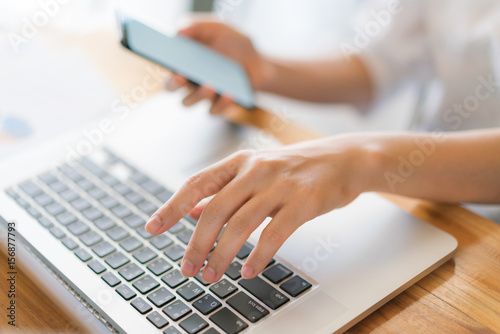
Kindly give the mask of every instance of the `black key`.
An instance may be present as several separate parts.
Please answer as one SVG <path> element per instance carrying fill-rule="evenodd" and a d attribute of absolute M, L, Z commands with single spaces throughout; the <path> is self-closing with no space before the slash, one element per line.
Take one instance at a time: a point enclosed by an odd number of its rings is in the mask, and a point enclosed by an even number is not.
<path fill-rule="evenodd" d="M 131 281 L 145 273 L 144 272 L 144 270 L 143 270 L 134 263 L 132 263 L 127 266 L 121 269 L 118 273 L 124 278 L 128 281 Z"/>
<path fill-rule="evenodd" d="M 132 213 L 132 211 L 130 209 L 123 205 L 119 205 L 110 210 L 117 218 L 122 219 L 131 215 Z"/>
<path fill-rule="evenodd" d="M 181 275 L 179 270 L 176 269 L 168 273 L 161 278 L 162 281 L 167 284 L 170 288 L 174 288 L 187 281 L 189 279 Z"/>
<path fill-rule="evenodd" d="M 284 290 L 286 292 L 293 297 L 296 297 L 301 294 L 305 291 L 312 287 L 312 284 L 308 282 L 301 277 L 297 275 L 280 285 L 280 288 Z"/>
<path fill-rule="evenodd" d="M 165 334 L 183 334 L 174 327 L 170 327 L 166 328 L 162 333 Z"/>
<path fill-rule="evenodd" d="M 146 239 L 151 239 L 154 235 L 151 234 L 145 230 L 145 226 L 143 226 L 136 231 L 142 238 Z"/>
<path fill-rule="evenodd" d="M 86 224 L 81 221 L 78 221 L 72 224 L 67 227 L 70 232 L 71 233 L 76 236 L 79 236 L 89 231 L 90 229 Z"/>
<path fill-rule="evenodd" d="M 51 172 L 47 172 L 38 176 L 39 179 L 46 184 L 50 184 L 54 182 L 58 181 L 57 177 L 55 177 Z"/>
<path fill-rule="evenodd" d="M 41 206 L 44 207 L 54 202 L 54 199 L 49 195 L 45 193 L 43 193 L 35 197 L 34 198 L 35 202 Z"/>
<path fill-rule="evenodd" d="M 108 257 L 105 261 L 108 265 L 114 269 L 116 269 L 130 262 L 130 261 L 126 256 L 119 252 L 116 253 Z"/>
<path fill-rule="evenodd" d="M 172 269 L 173 266 L 163 258 L 159 258 L 153 262 L 148 265 L 147 267 L 151 272 L 157 276 L 159 276 L 163 274 L 169 270 Z"/>
<path fill-rule="evenodd" d="M 147 316 L 147 318 L 153 325 L 159 329 L 163 328 L 164 327 L 168 324 L 168 320 L 167 320 L 156 311 L 154 311 Z"/>
<path fill-rule="evenodd" d="M 258 276 L 252 279 L 243 279 L 239 281 L 239 284 L 253 295 L 263 302 L 269 307 L 274 310 L 280 307 L 289 301 L 289 298 L 266 282 Z"/>
<path fill-rule="evenodd" d="M 71 166 L 64 165 L 64 166 L 59 167 L 60 172 L 70 179 L 75 182 L 77 182 L 83 179 L 83 176 Z"/>
<path fill-rule="evenodd" d="M 109 174 L 106 174 L 102 176 L 101 179 L 103 182 L 112 187 L 113 186 L 121 182 L 115 177 Z"/>
<path fill-rule="evenodd" d="M 50 215 L 55 216 L 59 215 L 60 214 L 65 211 L 65 208 L 60 204 L 55 202 L 46 206 L 45 209 Z"/>
<path fill-rule="evenodd" d="M 140 184 L 149 181 L 149 177 L 139 172 L 135 171 L 128 177 L 135 183 Z"/>
<path fill-rule="evenodd" d="M 171 245 L 173 242 L 170 238 L 163 234 L 159 235 L 150 240 L 150 242 L 156 249 L 161 250 Z"/>
<path fill-rule="evenodd" d="M 214 284 L 210 287 L 210 291 L 211 291 L 220 298 L 223 299 L 227 297 L 237 291 L 238 289 L 236 286 L 231 283 L 226 279 L 223 279 L 218 282 Z"/>
<path fill-rule="evenodd" d="M 77 248 L 78 248 L 78 244 L 72 239 L 70 238 L 66 238 L 62 240 L 62 242 L 69 250 L 73 250 Z"/>
<path fill-rule="evenodd" d="M 96 200 L 100 200 L 108 196 L 108 195 L 105 191 L 100 188 L 96 188 L 98 187 L 91 189 L 88 192 L 89 195 Z"/>
<path fill-rule="evenodd" d="M 80 188 L 87 192 L 90 190 L 95 188 L 96 187 L 95 184 L 87 179 L 84 178 L 76 183 Z"/>
<path fill-rule="evenodd" d="M 168 230 L 168 232 L 175 234 L 176 234 L 185 229 L 185 225 L 180 221 L 177 223 Z"/>
<path fill-rule="evenodd" d="M 198 221 L 190 216 L 188 215 L 187 215 L 182 219 L 184 219 L 194 226 L 196 226 Z"/>
<path fill-rule="evenodd" d="M 10 197 L 13 199 L 16 199 L 20 197 L 18 193 L 11 188 L 9 188 L 5 190 L 5 193 Z"/>
<path fill-rule="evenodd" d="M 61 239 L 65 237 L 66 235 L 62 230 L 57 227 L 54 227 L 50 229 L 50 233 L 58 239 Z"/>
<path fill-rule="evenodd" d="M 213 328 L 211 328 L 209 329 L 202 334 L 219 334 L 219 332 Z"/>
<path fill-rule="evenodd" d="M 106 271 L 106 267 L 101 263 L 97 260 L 93 260 L 87 264 L 96 274 L 100 274 L 105 271 Z"/>
<path fill-rule="evenodd" d="M 193 232 L 193 230 L 187 229 L 181 233 L 177 235 L 177 238 L 183 242 L 183 243 L 187 245 L 189 242 L 192 236 Z"/>
<path fill-rule="evenodd" d="M 68 211 L 67 211 L 60 214 L 55 217 L 58 222 L 64 226 L 66 226 L 73 223 L 77 221 L 77 217 L 72 213 Z"/>
<path fill-rule="evenodd" d="M 193 314 L 187 318 L 179 323 L 179 326 L 185 330 L 190 334 L 196 334 L 198 333 L 207 327 L 208 327 L 208 323 L 201 318 L 198 314 Z"/>
<path fill-rule="evenodd" d="M 109 210 L 119 205 L 119 201 L 113 197 L 107 196 L 108 197 L 101 198 L 99 201 L 100 204 L 104 207 Z"/>
<path fill-rule="evenodd" d="M 31 206 L 30 205 L 29 202 L 28 202 L 24 199 L 20 197 L 16 199 L 16 201 L 18 204 L 20 206 L 25 209 L 26 209 Z"/>
<path fill-rule="evenodd" d="M 281 264 L 278 264 L 264 271 L 262 275 L 274 283 L 277 284 L 287 278 L 293 274 L 292 271 L 287 268 Z"/>
<path fill-rule="evenodd" d="M 203 282 L 202 275 L 203 271 L 201 270 L 195 275 L 195 279 L 203 285 L 206 286 L 210 285 L 210 283 L 208 283 L 204 281 Z"/>
<path fill-rule="evenodd" d="M 59 194 L 68 189 L 67 185 L 60 181 L 57 181 L 50 184 L 49 185 L 50 188 L 55 192 Z"/>
<path fill-rule="evenodd" d="M 94 207 L 91 207 L 87 209 L 83 211 L 82 212 L 83 216 L 88 219 L 88 220 L 93 222 L 94 221 L 102 217 L 103 217 L 103 213 L 98 209 Z"/>
<path fill-rule="evenodd" d="M 222 304 L 210 294 L 208 294 L 204 296 L 195 301 L 192 305 L 199 311 L 204 315 L 206 315 L 210 313 L 219 308 Z"/>
<path fill-rule="evenodd" d="M 106 241 L 105 241 L 93 247 L 92 250 L 92 251 L 100 257 L 104 257 L 110 254 L 116 250 L 116 248 Z"/>
<path fill-rule="evenodd" d="M 129 236 L 129 232 L 122 227 L 120 226 L 116 226 L 105 233 L 114 241 L 118 241 L 123 239 Z"/>
<path fill-rule="evenodd" d="M 124 284 L 121 284 L 116 290 L 117 293 L 123 298 L 127 301 L 133 298 L 137 295 L 134 290 L 131 289 L 131 288 Z"/>
<path fill-rule="evenodd" d="M 28 180 L 29 181 L 25 181 L 20 184 L 19 183 L 19 188 L 24 192 L 31 197 L 34 197 L 43 193 L 43 190 L 37 185 L 32 181 Z"/>
<path fill-rule="evenodd" d="M 163 203 L 165 202 L 172 197 L 173 193 L 167 190 L 165 190 L 155 196 L 159 201 Z"/>
<path fill-rule="evenodd" d="M 126 238 L 123 242 L 122 240 L 119 245 L 125 250 L 128 252 L 131 252 L 137 249 L 143 245 L 136 237 L 131 237 L 127 239 Z"/>
<path fill-rule="evenodd" d="M 102 241 L 102 237 L 94 231 L 91 231 L 83 235 L 79 238 L 82 243 L 89 247 L 94 245 L 101 241 Z"/>
<path fill-rule="evenodd" d="M 173 320 L 176 321 L 180 319 L 191 312 L 193 311 L 186 305 L 186 304 L 179 300 L 177 300 L 166 306 L 162 311 Z"/>
<path fill-rule="evenodd" d="M 133 256 L 135 258 L 142 264 L 143 264 L 157 257 L 157 254 L 147 247 L 143 247 L 142 249 L 134 253 Z"/>
<path fill-rule="evenodd" d="M 145 314 L 152 310 L 152 307 L 140 297 L 138 297 L 131 302 L 131 305 L 138 311 L 142 314 Z"/>
<path fill-rule="evenodd" d="M 45 217 L 41 217 L 38 221 L 43 227 L 47 228 L 51 228 L 53 225 L 53 224 L 49 219 Z"/>
<path fill-rule="evenodd" d="M 27 211 L 33 218 L 37 219 L 41 217 L 42 215 L 39 210 L 33 207 L 29 207 L 28 209 L 27 207 Z"/>
<path fill-rule="evenodd" d="M 106 172 L 92 161 L 91 160 L 87 158 L 84 158 L 80 160 L 81 165 L 82 165 L 93 174 L 99 177 L 102 177 L 106 175 Z"/>
<path fill-rule="evenodd" d="M 185 252 L 185 249 L 182 247 L 178 245 L 175 245 L 169 248 L 163 253 L 173 261 L 177 261 L 183 257 Z"/>
<path fill-rule="evenodd" d="M 182 296 L 185 300 L 190 301 L 191 301 L 198 297 L 204 293 L 204 290 L 198 285 L 194 282 L 191 281 L 177 289 L 177 293 Z"/>
<path fill-rule="evenodd" d="M 75 255 L 81 260 L 84 262 L 85 262 L 91 259 L 92 257 L 87 251 L 83 249 L 78 249 L 80 250 L 75 251 Z"/>
<path fill-rule="evenodd" d="M 156 182 L 152 180 L 150 180 L 141 184 L 140 186 L 145 190 L 151 194 L 154 195 L 160 194 L 160 193 L 165 191 L 166 189 L 162 186 Z"/>
<path fill-rule="evenodd" d="M 70 202 L 75 200 L 79 198 L 80 196 L 74 191 L 70 189 L 67 189 L 59 194 L 63 200 L 64 199 L 66 202 Z"/>
<path fill-rule="evenodd" d="M 122 217 L 121 217 L 126 225 L 133 229 L 135 229 L 145 224 L 146 223 L 144 219 L 139 216 L 135 214 L 129 215 L 132 213 L 127 207 L 126 210 L 128 210 L 129 214 L 126 214 L 124 210 L 119 214 L 124 214 L 126 218 Z M 121 207 L 118 207 L 114 209 L 117 209 Z"/>
<path fill-rule="evenodd" d="M 161 288 L 153 292 L 147 296 L 147 299 L 152 302 L 155 306 L 159 308 L 164 306 L 176 298 L 175 295 L 166 288 L 165 287 L 161 287 Z"/>
<path fill-rule="evenodd" d="M 227 303 L 248 320 L 253 323 L 254 323 L 260 320 L 264 317 L 269 314 L 269 311 L 266 309 L 259 303 L 250 297 L 246 294 L 241 291 L 235 295 L 227 300 Z"/>
<path fill-rule="evenodd" d="M 221 328 L 228 334 L 236 334 L 242 331 L 248 327 L 248 325 L 231 311 L 225 307 L 220 310 L 208 318 Z"/>
<path fill-rule="evenodd" d="M 131 203 L 135 205 L 137 205 L 145 200 L 145 198 L 141 195 L 133 190 L 125 195 L 125 198 Z"/>
<path fill-rule="evenodd" d="M 266 268 L 274 264 L 276 260 L 274 258 L 270 260 L 270 261 L 266 267 Z"/>
<path fill-rule="evenodd" d="M 227 277 L 228 275 L 231 279 L 235 280 L 239 279 L 241 277 L 241 273 L 242 265 L 238 262 L 234 261 L 234 263 L 233 261 L 227 270 L 226 273 Z"/>
<path fill-rule="evenodd" d="M 71 202 L 71 205 L 78 211 L 82 211 L 87 209 L 91 206 L 89 202 L 86 200 L 82 198 L 80 198 Z"/>
<path fill-rule="evenodd" d="M 104 216 L 94 221 L 95 226 L 100 229 L 100 230 L 105 231 L 115 226 L 116 226 L 116 222 L 114 221 L 110 218 L 106 216 Z"/>
<path fill-rule="evenodd" d="M 145 275 L 145 276 L 139 279 L 135 282 L 133 283 L 133 287 L 143 294 L 149 293 L 150 292 L 154 289 L 160 285 L 154 278 L 149 275 Z"/>
<path fill-rule="evenodd" d="M 133 190 L 127 185 L 120 182 L 121 183 L 116 184 L 112 187 L 117 193 L 123 196 L 132 192 Z"/>
<path fill-rule="evenodd" d="M 236 256 L 240 259 L 245 259 L 249 255 L 253 248 L 253 246 L 247 242 L 245 242 L 245 243 Z"/>
<path fill-rule="evenodd" d="M 142 202 L 137 205 L 138 209 L 142 211 L 144 213 L 148 215 L 152 215 L 158 208 L 159 207 L 147 200 Z"/>

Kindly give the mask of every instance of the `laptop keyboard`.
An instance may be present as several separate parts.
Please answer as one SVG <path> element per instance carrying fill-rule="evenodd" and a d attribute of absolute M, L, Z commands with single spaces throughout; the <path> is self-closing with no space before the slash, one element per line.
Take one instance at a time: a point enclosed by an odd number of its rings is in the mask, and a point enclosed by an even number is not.
<path fill-rule="evenodd" d="M 193 278 L 183 277 L 180 272 L 180 262 L 198 221 L 186 216 L 162 235 L 153 236 L 144 229 L 146 221 L 172 194 L 167 188 L 107 151 L 103 151 L 99 163 L 86 157 L 71 165 L 64 165 L 5 190 L 6 194 L 12 198 L 46 229 L 93 272 L 98 276 L 138 312 L 143 315 L 161 332 L 166 334 L 183 333 L 238 333 L 247 329 L 249 325 L 261 321 L 310 289 L 313 285 L 274 259 L 260 275 L 250 280 L 241 278 L 242 265 L 254 247 L 249 242 L 245 243 L 221 280 L 213 284 L 203 283 L 201 272 Z"/>

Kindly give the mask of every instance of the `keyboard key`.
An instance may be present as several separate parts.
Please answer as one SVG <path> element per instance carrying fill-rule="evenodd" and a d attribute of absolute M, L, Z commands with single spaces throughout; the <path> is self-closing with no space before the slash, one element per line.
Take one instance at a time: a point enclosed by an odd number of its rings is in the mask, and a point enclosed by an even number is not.
<path fill-rule="evenodd" d="M 159 258 L 153 262 L 148 265 L 147 267 L 151 272 L 157 276 L 159 276 L 163 274 L 169 270 L 172 269 L 173 266 L 163 258 Z"/>
<path fill-rule="evenodd" d="M 31 206 L 30 205 L 29 202 L 28 202 L 24 199 L 20 197 L 16 199 L 17 204 L 23 208 L 26 209 Z"/>
<path fill-rule="evenodd" d="M 235 295 L 227 300 L 227 303 L 248 320 L 253 323 L 257 322 L 264 317 L 269 314 L 269 311 L 266 309 L 259 303 L 250 297 L 246 294 L 241 291 Z"/>
<path fill-rule="evenodd" d="M 79 237 L 79 240 L 87 246 L 89 247 L 94 245 L 102 241 L 102 237 L 97 233 L 95 231 L 91 231 L 87 233 L 86 233 Z"/>
<path fill-rule="evenodd" d="M 193 311 L 186 304 L 179 300 L 177 300 L 166 306 L 162 311 L 170 318 L 174 321 L 176 321 L 180 319 L 188 314 Z"/>
<path fill-rule="evenodd" d="M 160 193 L 155 196 L 159 201 L 163 203 L 165 202 L 172 197 L 173 193 L 167 190 L 164 191 Z"/>
<path fill-rule="evenodd" d="M 83 179 L 75 183 L 80 187 L 80 188 L 87 192 L 90 190 L 95 188 L 96 187 L 95 184 L 87 179 Z"/>
<path fill-rule="evenodd" d="M 143 294 L 149 293 L 150 292 L 154 289 L 160 285 L 154 278 L 149 275 L 145 275 L 145 276 L 139 279 L 135 282 L 133 283 L 133 287 Z"/>
<path fill-rule="evenodd" d="M 101 180 L 108 185 L 112 187 L 113 186 L 121 182 L 115 177 L 109 174 L 105 174 L 105 175 L 101 177 Z"/>
<path fill-rule="evenodd" d="M 236 286 L 231 283 L 226 279 L 223 279 L 218 282 L 214 284 L 210 287 L 210 291 L 211 291 L 220 298 L 223 299 L 227 297 L 237 291 L 238 289 Z"/>
<path fill-rule="evenodd" d="M 202 334 L 219 334 L 219 332 L 213 328 L 211 328 L 209 329 Z"/>
<path fill-rule="evenodd" d="M 156 311 L 154 311 L 147 316 L 147 318 L 153 325 L 159 329 L 160 329 L 164 327 L 169 323 L 168 320 L 167 320 Z"/>
<path fill-rule="evenodd" d="M 243 279 L 239 281 L 239 285 L 240 285 L 261 301 L 269 307 L 274 310 L 280 307 L 289 301 L 289 298 L 266 282 L 258 276 L 252 279 Z"/>
<path fill-rule="evenodd" d="M 183 243 L 187 245 L 192 236 L 193 232 L 193 230 L 187 229 L 181 233 L 177 235 L 177 238 L 183 242 Z"/>
<path fill-rule="evenodd" d="M 108 197 L 101 198 L 99 201 L 100 204 L 104 207 L 109 210 L 114 208 L 120 204 L 118 200 L 113 197 L 107 196 Z"/>
<path fill-rule="evenodd" d="M 53 227 L 53 223 L 47 218 L 46 217 L 42 217 L 38 219 L 38 221 L 42 226 L 46 228 L 50 228 Z"/>
<path fill-rule="evenodd" d="M 164 306 L 176 298 L 174 294 L 166 288 L 165 287 L 161 287 L 161 288 L 153 292 L 147 296 L 147 299 L 152 302 L 155 306 L 159 308 Z"/>
<path fill-rule="evenodd" d="M 106 172 L 92 161 L 91 160 L 87 158 L 84 158 L 80 160 L 81 165 L 83 166 L 89 171 L 93 174 L 99 177 L 102 177 L 106 175 Z"/>
<path fill-rule="evenodd" d="M 149 177 L 148 177 L 144 174 L 141 173 L 137 171 L 135 171 L 130 175 L 129 179 L 134 182 L 134 183 L 139 184 L 149 181 Z"/>
<path fill-rule="evenodd" d="M 152 307 L 145 301 L 140 297 L 138 297 L 131 302 L 131 305 L 138 311 L 142 314 L 145 314 L 152 310 Z"/>
<path fill-rule="evenodd" d="M 91 259 L 92 257 L 87 251 L 83 249 L 80 249 L 76 251 L 75 250 L 75 254 L 81 261 L 85 262 Z"/>
<path fill-rule="evenodd" d="M 75 200 L 79 198 L 80 196 L 74 191 L 70 189 L 67 189 L 59 194 L 63 200 L 67 201 L 65 202 L 70 202 Z"/>
<path fill-rule="evenodd" d="M 41 206 L 44 207 L 54 202 L 54 201 L 53 197 L 45 193 L 43 193 L 35 197 L 34 198 L 35 202 Z"/>
<path fill-rule="evenodd" d="M 138 209 L 142 211 L 144 213 L 150 216 L 155 212 L 157 211 L 158 207 L 159 206 L 157 206 L 151 202 L 146 200 L 137 205 Z"/>
<path fill-rule="evenodd" d="M 203 271 L 201 270 L 195 275 L 195 279 L 203 285 L 206 286 L 210 285 L 210 283 L 208 283 L 204 281 L 203 282 L 202 275 Z"/>
<path fill-rule="evenodd" d="M 50 188 L 55 192 L 59 194 L 67 190 L 68 188 L 68 186 L 64 183 L 60 181 L 57 181 L 50 184 L 49 185 Z"/>
<path fill-rule="evenodd" d="M 185 229 L 185 225 L 180 221 L 177 223 L 168 230 L 168 232 L 173 233 L 171 234 L 176 234 L 180 232 Z"/>
<path fill-rule="evenodd" d="M 134 290 L 131 289 L 131 288 L 124 284 L 121 284 L 116 290 L 117 293 L 123 298 L 127 301 L 133 298 L 137 295 Z"/>
<path fill-rule="evenodd" d="M 130 262 L 130 258 L 129 260 L 126 256 L 119 252 L 116 253 L 108 257 L 105 261 L 108 265 L 114 269 L 116 269 Z"/>
<path fill-rule="evenodd" d="M 33 218 L 37 219 L 41 217 L 42 215 L 39 210 L 33 207 L 29 207 L 28 209 L 27 207 L 27 211 Z"/>
<path fill-rule="evenodd" d="M 179 326 L 183 328 L 185 330 L 190 334 L 196 334 L 198 333 L 207 327 L 208 327 L 208 323 L 201 318 L 198 314 L 193 314 L 187 318 L 179 323 Z"/>
<path fill-rule="evenodd" d="M 152 180 L 150 180 L 145 182 L 140 185 L 143 189 L 153 195 L 156 195 L 165 191 L 166 189 L 162 186 L 156 182 Z"/>
<path fill-rule="evenodd" d="M 126 238 L 123 242 L 122 240 L 119 245 L 125 250 L 128 252 L 131 252 L 137 249 L 143 245 L 136 237 L 131 237 L 127 239 Z"/>
<path fill-rule="evenodd" d="M 28 180 L 29 181 L 25 181 L 20 184 L 19 183 L 19 188 L 24 192 L 31 197 L 34 197 L 43 193 L 43 190 L 36 184 L 32 181 Z"/>
<path fill-rule="evenodd" d="M 106 267 L 97 260 L 93 260 L 87 264 L 96 274 L 100 274 L 105 271 L 106 271 Z"/>
<path fill-rule="evenodd" d="M 178 294 L 182 296 L 186 301 L 191 301 L 198 297 L 204 293 L 204 290 L 198 285 L 196 283 L 191 281 L 184 285 L 180 287 L 176 290 Z"/>
<path fill-rule="evenodd" d="M 145 226 L 143 226 L 136 231 L 142 238 L 146 239 L 151 239 L 154 235 L 151 234 L 145 230 Z"/>
<path fill-rule="evenodd" d="M 105 241 L 93 247 L 92 250 L 92 251 L 100 257 L 104 257 L 110 254 L 116 250 L 116 248 L 106 241 Z"/>
<path fill-rule="evenodd" d="M 55 216 L 59 215 L 60 214 L 65 211 L 65 208 L 60 204 L 55 202 L 51 204 L 50 204 L 45 207 L 45 209 L 50 215 Z"/>
<path fill-rule="evenodd" d="M 144 272 L 144 270 L 143 270 L 134 263 L 132 263 L 123 268 L 118 272 L 122 277 L 128 281 L 131 281 L 145 273 Z"/>
<path fill-rule="evenodd" d="M 65 237 L 66 235 L 62 230 L 57 227 L 54 227 L 49 230 L 52 235 L 58 239 L 61 239 Z"/>
<path fill-rule="evenodd" d="M 183 219 L 187 221 L 194 226 L 196 226 L 198 221 L 190 216 L 188 215 L 186 215 Z"/>
<path fill-rule="evenodd" d="M 67 165 L 64 165 L 59 167 L 60 172 L 70 179 L 75 182 L 77 182 L 83 179 L 83 177 L 76 169 L 72 167 Z"/>
<path fill-rule="evenodd" d="M 128 185 L 121 183 L 116 183 L 112 188 L 119 194 L 123 196 L 132 192 L 133 191 Z"/>
<path fill-rule="evenodd" d="M 103 217 L 103 213 L 98 209 L 95 207 L 91 207 L 83 211 L 82 212 L 83 216 L 88 219 L 88 220 L 93 222 L 94 221 L 102 217 Z"/>
<path fill-rule="evenodd" d="M 189 279 L 181 275 L 179 270 L 176 269 L 168 273 L 161 278 L 162 281 L 167 284 L 170 288 L 174 288 L 187 281 Z"/>
<path fill-rule="evenodd" d="M 262 275 L 274 283 L 277 284 L 287 278 L 293 274 L 292 271 L 287 268 L 281 264 L 278 264 L 264 271 Z"/>
<path fill-rule="evenodd" d="M 236 256 L 240 259 L 245 259 L 249 255 L 253 248 L 253 246 L 247 242 L 245 242 L 245 243 L 240 250 Z"/>
<path fill-rule="evenodd" d="M 132 213 L 132 211 L 130 209 L 123 205 L 119 205 L 110 210 L 117 218 L 122 219 L 131 215 Z"/>
<path fill-rule="evenodd" d="M 173 242 L 170 238 L 163 234 L 159 235 L 150 240 L 150 242 L 156 249 L 161 250 L 171 245 Z"/>
<path fill-rule="evenodd" d="M 192 305 L 199 311 L 204 315 L 206 315 L 221 307 L 222 304 L 210 294 L 208 294 L 204 296 L 195 301 Z"/>
<path fill-rule="evenodd" d="M 133 229 L 136 229 L 141 226 L 145 224 L 146 222 L 143 218 L 135 214 L 130 215 L 132 212 L 127 208 L 125 209 L 129 211 L 128 215 L 124 212 L 122 213 L 126 216 L 125 217 L 121 217 L 126 225 Z"/>
<path fill-rule="evenodd" d="M 281 284 L 280 287 L 282 289 L 286 292 L 293 297 L 296 297 L 301 294 L 305 291 L 312 287 L 312 284 L 308 282 L 301 277 L 297 275 L 296 275 L 284 283 Z"/>
<path fill-rule="evenodd" d="M 105 233 L 114 241 L 118 241 L 123 239 L 129 236 L 129 232 L 122 227 L 120 226 L 116 226 Z"/>
<path fill-rule="evenodd" d="M 98 187 L 88 190 L 88 194 L 93 198 L 96 200 L 99 200 L 104 198 L 109 195 L 106 192 L 100 188 L 96 188 Z"/>
<path fill-rule="evenodd" d="M 163 332 L 163 334 L 182 334 L 181 332 L 174 327 L 170 327 L 166 328 Z"/>
<path fill-rule="evenodd" d="M 143 264 L 157 257 L 158 255 L 149 248 L 147 247 L 143 247 L 142 249 L 134 253 L 133 256 L 135 258 L 142 264 Z"/>
<path fill-rule="evenodd" d="M 104 216 L 94 221 L 94 225 L 102 231 L 106 231 L 111 228 L 115 226 L 116 226 L 116 222 L 114 221 L 110 218 L 106 216 Z"/>
<path fill-rule="evenodd" d="M 234 261 L 234 263 L 233 261 L 227 270 L 226 273 L 227 277 L 228 275 L 231 279 L 235 280 L 239 279 L 241 277 L 241 273 L 242 265 L 238 262 Z"/>
<path fill-rule="evenodd" d="M 55 217 L 58 222 L 64 226 L 66 226 L 73 223 L 77 221 L 77 217 L 72 213 L 68 211 L 66 211 L 60 214 Z"/>
<path fill-rule="evenodd" d="M 62 242 L 69 250 L 73 250 L 77 248 L 78 248 L 78 244 L 72 239 L 70 238 L 66 238 L 62 240 Z"/>
<path fill-rule="evenodd" d="M 272 258 L 266 267 L 267 268 L 274 264 L 276 261 L 273 257 L 273 260 Z"/>
<path fill-rule="evenodd" d="M 86 224 L 81 221 L 78 221 L 72 224 L 67 227 L 70 232 L 71 233 L 76 236 L 79 236 L 89 231 L 90 229 Z"/>
<path fill-rule="evenodd" d="M 20 197 L 18 193 L 11 188 L 9 188 L 5 190 L 5 193 L 10 197 L 13 199 L 16 199 Z"/>
<path fill-rule="evenodd" d="M 177 261 L 183 257 L 185 252 L 185 249 L 182 247 L 178 245 L 175 245 L 169 248 L 163 253 L 173 261 Z"/>
<path fill-rule="evenodd" d="M 50 172 L 46 172 L 38 176 L 38 179 L 45 183 L 46 184 L 50 184 L 54 182 L 58 181 L 57 177 L 56 177 Z"/>
<path fill-rule="evenodd" d="M 125 195 L 124 197 L 131 203 L 135 205 L 137 205 L 145 200 L 145 198 L 141 195 L 138 193 L 134 191 L 131 191 L 131 192 Z"/>
<path fill-rule="evenodd" d="M 222 329 L 228 334 L 236 334 L 242 331 L 248 327 L 248 325 L 231 311 L 225 307 L 213 314 L 209 319 Z"/>
<path fill-rule="evenodd" d="M 87 209 L 91 206 L 89 202 L 85 199 L 81 198 L 75 200 L 70 203 L 76 211 L 82 211 Z"/>
<path fill-rule="evenodd" d="M 113 287 L 121 283 L 120 279 L 116 277 L 113 273 L 109 272 L 104 274 L 100 277 L 110 286 Z"/>

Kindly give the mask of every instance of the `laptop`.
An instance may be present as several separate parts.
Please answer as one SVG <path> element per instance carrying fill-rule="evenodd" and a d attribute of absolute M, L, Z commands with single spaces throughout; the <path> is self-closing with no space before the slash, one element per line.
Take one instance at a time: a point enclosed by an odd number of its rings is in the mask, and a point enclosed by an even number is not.
<path fill-rule="evenodd" d="M 305 223 L 289 238 L 264 271 L 252 280 L 241 279 L 240 270 L 267 221 L 253 233 L 221 280 L 207 285 L 200 277 L 186 278 L 180 274 L 180 260 L 198 221 L 186 216 L 162 236 L 150 236 L 143 227 L 147 219 L 191 173 L 244 146 L 257 142 L 262 147 L 277 145 L 258 131 L 240 128 L 207 114 L 202 107 L 187 111 L 180 107 L 179 98 L 169 94 L 161 94 L 148 100 L 98 146 L 85 156 L 68 149 L 82 143 L 82 138 L 65 137 L 18 157 L 1 163 L 0 222 L 4 236 L 10 222 L 16 225 L 15 240 L 20 258 L 17 262 L 80 326 L 90 332 L 139 333 L 342 333 L 452 257 L 458 244 L 453 237 L 431 225 L 408 214 L 376 194 L 363 194 L 351 204 Z"/>

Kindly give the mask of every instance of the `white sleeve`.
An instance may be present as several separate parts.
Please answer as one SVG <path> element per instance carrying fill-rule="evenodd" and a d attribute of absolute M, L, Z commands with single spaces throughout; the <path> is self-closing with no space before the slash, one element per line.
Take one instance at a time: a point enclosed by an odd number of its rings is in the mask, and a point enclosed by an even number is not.
<path fill-rule="evenodd" d="M 399 85 L 408 80 L 423 82 L 433 75 L 433 67 L 430 59 L 428 45 L 426 41 L 425 6 L 425 1 L 413 1 L 383 0 L 376 3 L 369 11 L 367 19 L 358 27 L 366 32 L 370 32 L 370 28 L 376 28 L 373 22 L 377 22 L 380 26 L 384 25 L 384 14 L 390 16 L 390 21 L 386 22 L 380 37 L 372 32 L 373 40 L 357 54 L 367 67 L 375 86 L 375 99 L 380 100 L 394 92 Z M 398 10 L 392 10 L 391 4 L 400 3 Z"/>

